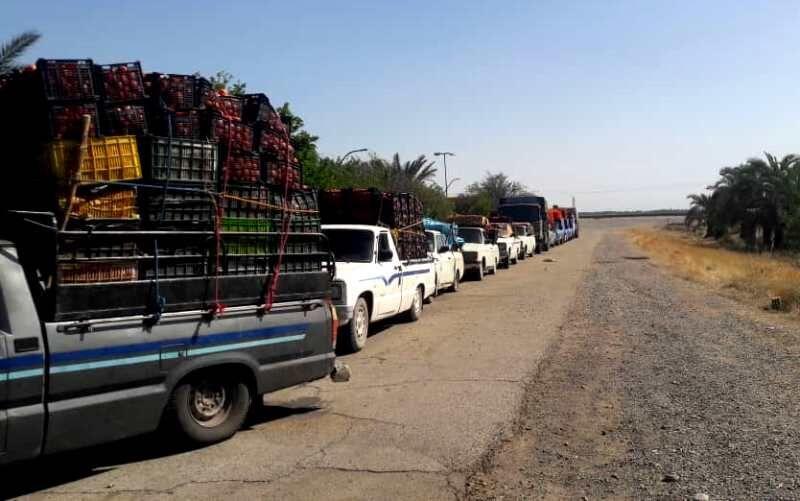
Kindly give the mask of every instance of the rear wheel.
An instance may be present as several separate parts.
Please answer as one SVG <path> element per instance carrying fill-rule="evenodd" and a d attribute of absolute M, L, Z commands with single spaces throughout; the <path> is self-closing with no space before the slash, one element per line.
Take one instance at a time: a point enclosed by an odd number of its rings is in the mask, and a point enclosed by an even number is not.
<path fill-rule="evenodd" d="M 183 383 L 176 387 L 171 398 L 171 407 L 175 423 L 184 436 L 192 442 L 199 444 L 209 444 L 228 439 L 238 431 L 246 419 L 251 403 L 250 389 L 244 382 L 233 377 L 224 375 L 220 371 L 201 374 Z"/>
<path fill-rule="evenodd" d="M 496 275 L 498 270 L 499 264 L 499 259 L 496 259 L 490 273 L 492 275 Z"/>
<path fill-rule="evenodd" d="M 408 317 L 410 321 L 417 321 L 421 316 L 423 308 L 423 290 L 422 286 L 418 286 L 415 292 L 411 307 L 408 313 Z"/>
<path fill-rule="evenodd" d="M 528 252 L 526 248 L 523 248 L 520 253 L 519 256 L 519 260 L 525 260 L 527 256 Z"/>
<path fill-rule="evenodd" d="M 480 264 L 479 262 L 478 268 L 475 274 L 476 280 L 481 281 L 483 280 L 485 274 L 484 265 L 482 261 Z"/>
<path fill-rule="evenodd" d="M 369 320 L 370 316 L 368 304 L 364 298 L 360 297 L 357 301 L 353 311 L 353 316 L 349 324 L 346 329 L 345 342 L 345 347 L 351 352 L 356 352 L 361 350 L 365 345 L 367 340 L 369 328 Z"/>

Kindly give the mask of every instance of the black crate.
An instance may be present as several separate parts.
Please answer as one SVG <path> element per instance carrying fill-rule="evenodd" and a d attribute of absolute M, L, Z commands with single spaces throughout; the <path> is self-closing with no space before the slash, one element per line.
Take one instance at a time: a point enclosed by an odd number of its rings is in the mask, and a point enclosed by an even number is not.
<path fill-rule="evenodd" d="M 216 112 L 209 112 L 206 116 L 206 122 L 205 129 L 210 139 L 217 141 L 220 145 L 233 151 L 251 152 L 253 149 L 254 133 L 252 127 L 239 121 L 233 120 Z"/>
<path fill-rule="evenodd" d="M 145 143 L 142 154 L 147 179 L 153 181 L 168 181 L 189 182 L 209 186 L 217 185 L 218 149 L 216 143 L 210 142 L 175 138 L 171 139 L 162 137 L 151 136 Z"/>
<path fill-rule="evenodd" d="M 97 104 L 93 102 L 68 102 L 70 103 L 47 104 L 47 119 L 48 129 L 46 132 L 47 137 L 52 140 L 80 140 L 82 135 L 83 127 L 83 116 L 88 114 L 91 118 L 89 132 L 89 137 L 96 137 L 100 128 L 100 122 Z"/>
<path fill-rule="evenodd" d="M 288 231 L 294 233 L 319 233 L 321 223 L 320 216 L 317 204 L 316 194 L 312 191 L 291 191 L 289 197 L 290 201 L 287 208 L 291 210 L 291 218 L 288 225 Z M 282 209 L 284 206 L 284 198 L 280 190 L 277 189 L 270 191 L 271 206 L 272 205 L 281 209 L 273 209 L 271 213 L 272 227 L 279 231 L 283 231 L 285 220 L 289 214 Z"/>
<path fill-rule="evenodd" d="M 147 250 L 147 255 L 139 260 L 139 274 L 140 280 L 146 280 L 158 278 L 163 279 L 187 277 L 201 277 L 211 275 L 213 268 L 213 257 L 215 253 L 215 242 L 213 237 L 203 238 L 187 238 L 182 240 L 170 239 L 154 239 L 153 243 Z M 158 257 L 156 258 L 156 244 L 157 242 Z"/>
<path fill-rule="evenodd" d="M 175 229 L 205 231 L 213 229 L 216 220 L 215 197 L 208 192 L 192 189 L 192 185 L 170 185 L 165 192 L 162 188 L 141 189 L 139 193 L 139 204 L 142 226 L 147 229 L 160 230 Z"/>
<path fill-rule="evenodd" d="M 224 217 L 229 218 L 268 219 L 271 213 L 269 191 L 266 186 L 260 183 L 240 183 L 242 184 L 229 183 L 225 192 L 220 195 L 223 212 Z"/>
<path fill-rule="evenodd" d="M 110 136 L 121 135 L 145 135 L 148 131 L 146 116 L 145 107 L 141 105 L 127 104 L 108 104 L 103 107 L 103 133 Z"/>
<path fill-rule="evenodd" d="M 146 94 L 141 66 L 140 62 L 131 62 L 129 63 L 120 63 L 101 65 L 95 66 L 95 74 L 97 85 L 100 91 L 101 96 L 104 101 L 110 103 L 141 101 L 147 98 Z"/>
<path fill-rule="evenodd" d="M 52 101 L 75 100 L 94 100 L 98 98 L 93 79 L 93 63 L 91 59 L 58 60 L 54 59 L 39 59 L 36 64 L 43 86 L 45 98 Z"/>
<path fill-rule="evenodd" d="M 189 110 L 202 106 L 205 94 L 211 91 L 211 85 L 206 79 L 192 75 L 163 74 L 158 73 L 151 73 L 146 75 L 145 87 L 151 94 L 159 108 L 165 108 L 173 111 L 178 110 Z"/>
<path fill-rule="evenodd" d="M 204 139 L 206 135 L 203 127 L 202 110 L 182 110 L 176 111 L 162 110 L 151 113 L 153 123 L 151 126 L 153 133 L 159 136 L 183 139 Z"/>
<path fill-rule="evenodd" d="M 95 234 L 90 232 L 82 234 L 59 234 L 58 238 L 57 257 L 58 262 L 93 260 L 102 260 L 110 258 L 134 258 L 140 255 L 138 242 L 133 238 L 122 235 L 113 235 Z"/>
<path fill-rule="evenodd" d="M 245 101 L 243 118 L 246 123 L 253 124 L 259 122 L 268 128 L 271 120 L 274 122 L 275 117 L 279 116 L 266 95 L 261 93 L 257 94 L 249 94 L 244 96 Z"/>

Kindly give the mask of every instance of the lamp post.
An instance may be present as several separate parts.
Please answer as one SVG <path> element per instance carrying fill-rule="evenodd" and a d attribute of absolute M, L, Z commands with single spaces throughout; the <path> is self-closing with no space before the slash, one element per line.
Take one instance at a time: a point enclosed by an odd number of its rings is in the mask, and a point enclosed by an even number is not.
<path fill-rule="evenodd" d="M 366 148 L 359 148 L 361 149 L 357 149 L 349 151 L 339 160 L 339 164 L 342 164 L 347 157 L 351 155 L 357 153 L 366 152 L 369 150 Z"/>
<path fill-rule="evenodd" d="M 447 156 L 455 156 L 455 154 L 451 152 L 434 152 L 434 155 L 443 157 L 444 174 L 445 188 L 445 193 L 446 199 L 448 196 L 449 185 L 447 177 L 447 165 L 446 160 Z"/>

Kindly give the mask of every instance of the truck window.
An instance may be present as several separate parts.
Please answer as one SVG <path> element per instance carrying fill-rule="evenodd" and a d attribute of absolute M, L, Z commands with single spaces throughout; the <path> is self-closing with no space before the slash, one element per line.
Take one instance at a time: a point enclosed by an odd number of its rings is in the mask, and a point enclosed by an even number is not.
<path fill-rule="evenodd" d="M 336 261 L 343 262 L 360 262 L 367 263 L 372 262 L 374 237 L 372 231 L 358 230 L 336 229 L 331 229 L 322 231 L 327 237 Z"/>
<path fill-rule="evenodd" d="M 474 228 L 459 228 L 458 235 L 464 239 L 466 243 L 483 244 L 484 242 L 483 235 L 480 229 Z"/>
<path fill-rule="evenodd" d="M 431 233 L 426 233 L 426 241 L 428 249 L 428 252 L 435 253 L 437 248 L 436 243 L 435 234 Z"/>

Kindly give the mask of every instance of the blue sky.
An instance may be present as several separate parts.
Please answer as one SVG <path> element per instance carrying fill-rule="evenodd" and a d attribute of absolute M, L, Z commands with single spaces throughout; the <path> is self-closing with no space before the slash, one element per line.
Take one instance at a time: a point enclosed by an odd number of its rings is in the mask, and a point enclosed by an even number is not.
<path fill-rule="evenodd" d="M 663 1 L 351 1 L 138 1 L 134 2 L 5 0 L 0 8 L 0 40 L 24 29 L 37 29 L 45 35 L 28 57 L 90 57 L 99 63 L 140 60 L 147 71 L 212 73 L 223 68 L 247 82 L 250 91 L 264 91 L 278 104 L 288 100 L 320 140 L 321 153 L 335 156 L 363 146 L 384 157 L 398 151 L 405 159 L 446 149 L 458 154 L 448 162 L 450 177 L 459 177 L 455 192 L 487 171 L 502 171 L 561 204 L 574 194 L 581 209 L 642 209 L 686 206 L 685 194 L 713 182 L 720 167 L 769 151 L 780 155 L 800 151 L 800 60 L 797 56 L 800 45 L 800 2 Z"/>

